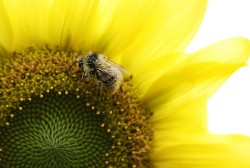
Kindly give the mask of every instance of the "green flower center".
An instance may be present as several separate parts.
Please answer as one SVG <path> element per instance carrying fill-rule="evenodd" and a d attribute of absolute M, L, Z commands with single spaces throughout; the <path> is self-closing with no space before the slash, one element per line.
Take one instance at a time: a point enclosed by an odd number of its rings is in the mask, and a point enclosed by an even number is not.
<path fill-rule="evenodd" d="M 57 48 L 45 47 L 41 49 L 31 48 L 21 53 L 14 53 L 12 57 L 6 58 L 0 68 L 0 104 L 1 108 L 0 115 L 0 167 L 54 167 L 52 168 L 71 167 L 150 167 L 149 156 L 152 138 L 152 131 L 149 120 L 152 114 L 140 101 L 137 93 L 133 87 L 130 78 L 126 78 L 121 86 L 122 89 L 113 95 L 104 90 L 98 97 L 98 86 L 95 78 L 88 78 L 81 81 L 81 73 L 76 65 L 72 70 L 72 74 L 69 80 L 66 80 L 69 67 L 80 53 L 74 52 L 66 52 Z"/>
<path fill-rule="evenodd" d="M 97 116 L 94 111 L 90 108 L 83 106 L 83 100 L 77 99 L 74 94 L 58 96 L 56 93 L 45 94 L 43 99 L 38 98 L 34 98 L 31 104 L 23 104 L 24 109 L 21 114 L 15 113 L 15 117 L 10 122 L 10 127 L 3 130 L 3 145 L 8 147 L 4 153 L 3 159 L 6 158 L 5 167 L 11 167 L 17 165 L 24 167 L 71 167 L 71 165 L 75 165 L 75 167 L 101 167 L 105 161 L 105 157 L 104 154 L 111 148 L 113 141 L 101 126 L 102 122 L 101 117 Z"/>

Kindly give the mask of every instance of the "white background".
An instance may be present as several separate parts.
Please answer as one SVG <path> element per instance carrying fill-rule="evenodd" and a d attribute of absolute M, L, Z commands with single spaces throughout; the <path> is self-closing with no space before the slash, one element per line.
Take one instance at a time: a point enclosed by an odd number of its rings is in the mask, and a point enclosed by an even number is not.
<path fill-rule="evenodd" d="M 232 133 L 245 134 L 250 136 L 250 67 L 242 68 L 233 75 L 213 97 L 211 97 L 208 103 L 209 112 L 208 117 L 208 128 L 211 132 L 219 134 L 228 133 Z M 250 39 L 250 0 L 209 0 L 208 6 L 205 17 L 199 31 L 194 39 L 186 51 L 189 52 L 193 52 L 206 46 L 225 39 L 232 37 L 238 36 L 242 36 L 246 37 Z"/>

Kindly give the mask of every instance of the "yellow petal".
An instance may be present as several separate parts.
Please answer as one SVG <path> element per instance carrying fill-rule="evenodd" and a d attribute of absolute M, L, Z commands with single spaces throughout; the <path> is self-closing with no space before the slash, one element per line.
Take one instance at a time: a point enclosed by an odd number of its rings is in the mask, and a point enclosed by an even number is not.
<path fill-rule="evenodd" d="M 206 5 L 206 1 L 194 1 L 182 0 L 177 2 L 172 0 L 160 1 L 134 1 L 79 1 L 65 3 L 60 1 L 55 1 L 52 7 L 52 19 L 55 23 L 50 22 L 52 35 L 55 37 L 54 43 L 60 44 L 65 43 L 74 49 L 95 50 L 104 53 L 110 57 L 124 56 L 123 65 L 131 64 L 135 62 L 134 59 L 141 60 L 135 64 L 145 61 L 145 58 L 154 57 L 158 57 L 171 51 L 183 50 L 192 38 L 198 27 L 204 14 Z"/>
<path fill-rule="evenodd" d="M 207 127 L 207 116 L 206 101 L 192 100 L 187 100 L 183 102 L 177 102 L 179 101 L 167 103 L 163 105 L 158 107 L 154 112 L 154 116 L 152 120 L 152 122 L 156 135 L 158 131 L 167 130 L 169 134 L 174 133 L 184 133 L 191 134 L 206 133 L 208 132 Z"/>
<path fill-rule="evenodd" d="M 10 22 L 10 31 L 12 31 L 13 37 L 10 45 L 6 49 L 11 51 L 16 50 L 22 49 L 29 46 L 34 45 L 39 45 L 37 46 L 43 45 L 47 42 L 48 38 L 53 38 L 48 36 L 48 32 L 49 28 L 48 27 L 49 20 L 50 2 L 48 1 L 34 1 L 30 0 L 18 1 L 13 0 L 9 1 L 7 0 L 2 2 L 5 9 L 6 10 L 1 12 L 8 16 L 9 20 L 0 24 L 4 27 L 8 26 L 7 22 Z M 8 41 L 4 40 L 0 42 L 4 45 Z"/>
<path fill-rule="evenodd" d="M 0 20 L 1 25 L 0 28 L 0 53 L 4 51 L 2 50 L 10 50 L 11 48 L 11 47 L 13 40 L 12 28 L 7 14 L 3 3 L 4 2 L 0 1 L 0 17 L 1 15 Z"/>
<path fill-rule="evenodd" d="M 109 55 L 123 55 L 122 64 L 132 72 L 137 71 L 138 67 L 149 61 L 175 51 L 182 51 L 188 44 L 194 35 L 198 28 L 204 15 L 206 5 L 206 1 L 182 0 L 177 2 L 173 0 L 167 0 L 165 1 L 123 1 L 126 3 L 121 3 L 119 9 L 115 11 L 113 21 L 105 32 L 103 40 L 106 44 L 105 52 Z"/>
<path fill-rule="evenodd" d="M 199 51 L 193 54 L 187 59 L 179 65 L 179 67 L 172 68 L 165 73 L 161 78 L 157 79 L 153 85 L 148 90 L 144 97 L 145 101 L 154 112 L 153 122 L 155 130 L 169 130 L 170 132 L 189 133 L 202 133 L 207 131 L 207 112 L 206 105 L 208 97 L 212 95 L 232 73 L 245 64 L 250 54 L 250 41 L 242 38 L 234 38 L 216 44 Z"/>
<path fill-rule="evenodd" d="M 50 1 L 33 1 L 29 0 L 23 1 L 9 1 L 5 0 L 3 5 L 5 9 L 1 11 L 9 20 L 14 39 L 11 46 L 14 50 L 31 45 L 41 45 L 45 43 L 53 45 L 60 45 L 61 47 L 80 50 L 94 50 L 105 54 L 110 57 L 117 57 L 118 59 L 123 55 L 122 64 L 132 71 L 136 70 L 139 65 L 147 61 L 147 58 L 156 58 L 174 51 L 181 51 L 185 48 L 196 32 L 205 12 L 206 4 L 206 0 L 181 0 L 177 2 L 173 0 L 159 1 L 135 1 L 131 0 L 127 1 L 101 1 L 97 0 L 89 1 L 62 1 L 58 0 Z M 0 23 L 7 30 L 7 21 Z M 6 37 L 0 43 L 7 44 Z"/>
<path fill-rule="evenodd" d="M 49 28 L 50 28 L 49 32 L 51 37 L 52 37 L 50 43 L 54 45 L 58 44 L 63 47 L 68 48 L 88 50 L 95 50 L 99 51 L 98 44 L 101 39 L 99 35 L 102 31 L 106 29 L 104 25 L 110 22 L 106 20 L 106 16 L 110 9 L 111 14 L 112 12 L 112 4 L 108 4 L 104 2 L 96 0 L 90 1 L 83 1 L 79 0 L 73 1 L 68 1 L 54 0 L 51 7 L 50 23 Z M 107 13 L 106 14 L 104 9 L 107 9 Z M 103 16 L 100 16 L 102 12 Z M 99 46 L 100 48 L 103 46 Z M 116 4 L 116 2 L 113 3 Z"/>
<path fill-rule="evenodd" d="M 209 96 L 211 96 L 223 83 L 231 74 L 239 68 L 243 64 L 230 64 L 209 62 L 207 63 L 203 63 L 193 64 L 189 66 L 184 68 L 176 74 L 169 76 L 165 79 L 172 80 L 168 84 L 167 81 L 161 81 L 163 82 L 157 85 L 165 85 L 169 86 L 157 97 L 157 95 L 152 96 L 152 101 L 148 102 L 154 110 L 155 118 L 157 125 L 164 128 L 165 125 L 169 125 L 173 124 L 177 125 L 180 124 L 179 127 L 185 129 L 188 127 L 196 127 L 200 129 L 201 125 L 196 125 L 199 120 L 199 124 L 206 124 L 206 117 L 202 121 L 202 116 L 207 117 L 205 109 L 203 113 L 203 107 L 206 107 L 206 102 Z M 176 125 L 172 130 L 178 128 Z M 157 90 L 160 86 L 157 88 L 155 85 L 155 90 Z M 164 120 L 173 120 L 168 122 Z M 193 121 L 199 119 L 197 122 Z M 194 131 L 196 129 L 190 129 Z M 186 123 L 188 126 L 186 127 Z"/>
<path fill-rule="evenodd" d="M 214 61 L 212 62 L 231 63 L 242 63 L 244 64 L 249 57 L 249 40 L 244 38 L 236 37 L 235 38 L 227 39 L 205 48 L 193 54 L 194 55 L 190 58 L 189 63 L 204 62 L 209 62 Z"/>
<path fill-rule="evenodd" d="M 190 135 L 184 134 L 180 135 L 176 134 L 164 134 L 167 132 L 162 132 L 161 134 L 155 135 L 155 142 L 160 142 L 155 145 L 154 151 L 151 156 L 151 158 L 155 167 L 174 168 L 184 167 L 197 168 L 218 168 L 216 167 L 225 168 L 246 168 L 250 167 L 250 137 L 238 135 Z"/>
<path fill-rule="evenodd" d="M 152 91 L 153 92 L 155 91 L 153 90 L 147 90 L 152 88 L 153 83 L 166 73 L 166 71 L 170 71 L 173 69 L 178 69 L 180 65 L 182 65 L 187 59 L 189 55 L 188 54 L 180 53 L 171 53 L 164 57 L 163 56 L 158 58 L 154 60 L 149 61 L 144 64 L 140 66 L 135 70 L 133 72 L 133 80 L 136 85 L 140 90 L 141 95 L 145 97 L 147 96 L 148 92 Z M 158 84 L 160 85 L 162 81 Z M 143 95 L 146 94 L 145 96 Z"/>
<path fill-rule="evenodd" d="M 153 124 L 154 130 L 154 151 L 152 155 L 152 159 L 155 167 L 166 167 L 174 168 L 183 167 L 198 168 L 202 167 L 206 168 L 215 167 L 229 168 L 240 167 L 250 167 L 250 137 L 233 135 L 231 136 L 225 136 L 211 135 L 207 129 L 207 107 L 206 109 L 207 98 L 216 91 L 227 78 L 236 70 L 245 64 L 250 54 L 250 41 L 242 38 L 235 38 L 223 41 L 192 54 L 177 68 L 169 70 L 161 79 L 157 81 L 158 85 L 152 85 L 151 90 L 145 97 L 147 101 L 154 110 Z"/>
<path fill-rule="evenodd" d="M 218 43 L 210 46 L 195 53 L 190 55 L 188 59 L 186 54 L 182 57 L 185 57 L 178 67 L 172 68 L 166 71 L 164 75 L 154 82 L 145 94 L 144 99 L 151 107 L 156 107 L 161 104 L 165 102 L 177 101 L 194 100 L 200 98 L 206 99 L 217 90 L 226 79 L 234 72 L 239 68 L 245 64 L 250 55 L 250 41 L 246 39 L 242 38 L 232 38 Z"/>

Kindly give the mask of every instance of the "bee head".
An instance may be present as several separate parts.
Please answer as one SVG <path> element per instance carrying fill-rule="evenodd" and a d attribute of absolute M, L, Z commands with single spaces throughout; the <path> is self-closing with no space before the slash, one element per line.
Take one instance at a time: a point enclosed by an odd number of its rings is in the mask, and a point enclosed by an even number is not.
<path fill-rule="evenodd" d="M 87 62 L 89 65 L 94 64 L 97 60 L 97 54 L 92 52 L 88 52 L 90 53 L 87 53 Z"/>

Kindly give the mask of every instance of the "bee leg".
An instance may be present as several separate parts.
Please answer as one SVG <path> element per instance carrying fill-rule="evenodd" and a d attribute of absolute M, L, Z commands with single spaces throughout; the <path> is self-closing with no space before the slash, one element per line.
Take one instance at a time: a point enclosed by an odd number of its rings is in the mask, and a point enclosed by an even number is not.
<path fill-rule="evenodd" d="M 101 84 L 100 77 L 98 73 L 96 73 L 96 76 L 98 84 L 98 96 L 102 95 L 101 94 Z"/>
<path fill-rule="evenodd" d="M 86 76 L 86 75 L 83 69 L 84 68 L 79 69 L 81 70 L 81 75 L 82 73 L 81 78 L 81 82 Z"/>
<path fill-rule="evenodd" d="M 84 76 L 84 72 L 83 74 L 82 72 L 81 81 L 83 80 L 85 75 Z"/>
<path fill-rule="evenodd" d="M 102 95 L 101 94 L 101 83 L 98 79 L 98 96 Z"/>
<path fill-rule="evenodd" d="M 67 82 L 69 80 L 70 76 L 70 72 L 73 66 L 74 65 L 78 62 L 76 61 L 70 65 L 68 72 L 68 77 L 66 81 Z"/>
<path fill-rule="evenodd" d="M 124 91 L 123 87 L 121 85 L 120 88 L 121 93 L 125 92 Z"/>
<path fill-rule="evenodd" d="M 84 69 L 84 65 L 82 61 L 80 61 L 78 65 L 82 75 L 81 78 L 81 82 L 83 80 L 85 73 Z"/>

